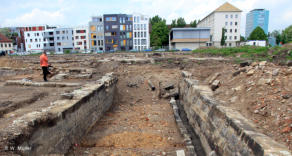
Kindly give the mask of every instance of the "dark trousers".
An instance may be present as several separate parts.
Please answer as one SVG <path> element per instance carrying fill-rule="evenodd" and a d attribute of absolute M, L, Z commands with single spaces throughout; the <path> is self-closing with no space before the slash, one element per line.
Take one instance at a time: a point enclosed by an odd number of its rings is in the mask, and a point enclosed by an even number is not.
<path fill-rule="evenodd" d="M 47 75 L 51 73 L 48 71 L 48 67 L 43 66 L 42 68 L 43 72 L 43 77 L 44 81 L 47 81 Z"/>

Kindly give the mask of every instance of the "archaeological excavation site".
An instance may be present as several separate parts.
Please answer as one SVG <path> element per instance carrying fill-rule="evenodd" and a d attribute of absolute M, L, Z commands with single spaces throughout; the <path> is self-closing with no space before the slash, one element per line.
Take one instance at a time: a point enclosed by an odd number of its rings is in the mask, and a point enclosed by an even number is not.
<path fill-rule="evenodd" d="M 149 53 L 125 53 L 48 55 L 48 59 L 51 66 L 48 82 L 44 82 L 39 59 L 39 55 L 23 56 L 6 56 L 0 58 L 0 155 L 23 155 L 27 156 L 52 155 L 61 155 L 124 156 L 253 156 L 291 156 L 292 146 L 292 67 L 285 65 L 279 65 L 264 61 L 247 61 L 237 62 L 226 57 L 203 57 L 198 54 L 183 52 L 151 52 Z"/>

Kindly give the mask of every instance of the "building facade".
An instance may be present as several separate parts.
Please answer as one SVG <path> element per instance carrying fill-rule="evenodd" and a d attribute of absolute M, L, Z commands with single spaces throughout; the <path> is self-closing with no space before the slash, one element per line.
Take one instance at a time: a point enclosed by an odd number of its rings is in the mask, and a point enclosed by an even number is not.
<path fill-rule="evenodd" d="M 55 51 L 55 47 L 54 34 L 55 36 L 54 28 L 49 28 L 51 29 L 46 29 L 44 32 L 44 40 L 45 42 L 43 47 L 44 49 L 44 51 L 51 52 L 51 51 Z"/>
<path fill-rule="evenodd" d="M 258 26 L 262 28 L 266 34 L 268 34 L 269 16 L 269 11 L 264 9 L 255 9 L 246 14 L 246 24 L 245 37 L 248 38 L 253 30 Z"/>
<path fill-rule="evenodd" d="M 44 48 L 44 43 L 46 43 L 46 42 L 44 38 L 44 33 L 47 28 L 46 26 L 35 26 L 31 27 L 25 27 L 24 32 L 25 45 L 26 51 L 30 52 L 35 53 L 43 52 Z"/>
<path fill-rule="evenodd" d="M 74 38 L 74 48 L 75 50 L 86 51 L 89 49 L 88 32 L 88 27 L 76 27 L 78 28 L 74 28 L 73 34 Z"/>
<path fill-rule="evenodd" d="M 191 49 L 192 50 L 196 49 L 200 47 L 204 47 L 209 46 L 210 36 L 210 28 L 172 28 L 169 35 L 169 41 L 170 49 L 176 49 L 181 50 L 185 48 Z"/>
<path fill-rule="evenodd" d="M 149 26 L 149 17 L 146 16 L 141 14 L 133 14 L 133 38 L 134 46 L 133 48 L 138 51 L 142 51 L 150 48 L 150 43 Z"/>
<path fill-rule="evenodd" d="M 63 53 L 69 51 L 67 50 L 72 51 L 74 49 L 73 34 L 73 29 L 71 28 L 57 28 L 55 29 L 54 30 L 54 38 L 55 52 L 58 53 Z"/>
<path fill-rule="evenodd" d="M 104 24 L 104 35 L 105 47 L 105 51 L 128 51 L 133 49 L 133 19 L 132 15 L 122 14 L 105 14 L 104 16 L 103 14 Z"/>
<path fill-rule="evenodd" d="M 8 38 L 4 35 L 0 33 L 0 52 L 5 51 L 3 52 L 10 53 L 13 49 L 13 41 Z"/>
<path fill-rule="evenodd" d="M 91 51 L 104 51 L 105 47 L 104 42 L 104 29 L 103 16 L 94 16 L 90 22 L 89 23 L 89 29 L 88 27 L 89 33 L 88 39 L 89 43 L 89 47 Z"/>
<path fill-rule="evenodd" d="M 210 41 L 212 45 L 212 46 L 221 47 L 220 42 L 221 42 L 222 34 L 222 30 L 225 30 L 226 42 L 225 40 L 226 44 L 224 46 L 232 47 L 239 46 L 240 44 L 240 31 L 241 17 L 241 13 L 242 11 L 234 6 L 227 2 L 215 10 L 198 23 L 197 27 L 200 28 L 211 28 L 210 33 Z"/>

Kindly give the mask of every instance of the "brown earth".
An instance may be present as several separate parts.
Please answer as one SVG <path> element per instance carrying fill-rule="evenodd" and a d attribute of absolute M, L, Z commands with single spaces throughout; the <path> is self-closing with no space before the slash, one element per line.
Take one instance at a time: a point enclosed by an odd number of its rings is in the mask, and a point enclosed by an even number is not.
<path fill-rule="evenodd" d="M 216 79 L 221 81 L 219 87 L 214 93 L 215 97 L 224 105 L 232 107 L 254 123 L 261 132 L 286 145 L 292 150 L 292 134 L 291 130 L 292 118 L 292 67 L 280 66 L 270 63 L 260 67 L 258 63 L 253 66 L 241 67 L 232 60 L 227 60 L 215 58 L 207 58 L 200 54 L 201 59 L 197 59 L 198 55 L 184 53 L 186 54 L 165 54 L 164 57 L 156 56 L 157 61 L 153 64 L 126 64 L 113 61 L 111 57 L 122 57 L 126 55 L 135 55 L 140 58 L 144 58 L 144 54 L 116 54 L 94 55 L 71 55 L 49 56 L 49 61 L 52 61 L 56 73 L 65 68 L 88 68 L 93 69 L 93 76 L 89 79 L 65 79 L 60 82 L 78 82 L 84 84 L 98 79 L 107 72 L 115 72 L 119 79 L 117 97 L 112 108 L 90 131 L 84 138 L 80 144 L 76 144 L 69 153 L 69 155 L 142 155 L 161 154 L 175 155 L 175 151 L 181 149 L 185 149 L 182 139 L 177 129 L 173 116 L 172 109 L 169 104 L 169 99 L 162 99 L 158 98 L 158 91 L 151 91 L 147 83 L 149 78 L 157 88 L 160 82 L 173 82 L 177 84 L 182 70 L 190 71 L 193 75 L 193 78 L 200 80 L 204 84 L 209 85 L 209 80 L 217 73 L 221 74 Z M 24 100 L 26 103 L 1 114 L 4 116 L 9 116 L 12 121 L 14 115 L 23 110 L 36 109 L 44 107 L 53 101 L 60 98 L 60 94 L 72 89 L 68 88 L 61 88 L 39 89 L 31 87 L 9 86 L 4 87 L 2 82 L 0 84 L 0 103 L 6 106 L 12 103 L 18 105 Z M 27 68 L 32 69 L 34 73 L 30 74 L 1 77 L 2 81 L 15 79 L 20 80 L 24 78 L 29 78 L 33 81 L 42 81 L 42 77 L 38 62 L 38 56 L 28 56 L 24 57 L 0 58 L 0 67 Z M 46 93 L 44 97 L 36 100 L 33 98 L 37 92 L 42 93 Z M 100 60 L 108 57 L 112 61 L 106 62 L 97 62 Z M 242 70 L 239 75 L 233 76 L 234 72 Z M 273 76 L 273 72 L 279 68 L 278 74 Z M 6 121 L 0 117 L 0 123 L 5 123 Z M 254 70 L 253 74 L 247 74 L 250 70 Z M 32 100 L 30 104 L 28 100 Z"/>

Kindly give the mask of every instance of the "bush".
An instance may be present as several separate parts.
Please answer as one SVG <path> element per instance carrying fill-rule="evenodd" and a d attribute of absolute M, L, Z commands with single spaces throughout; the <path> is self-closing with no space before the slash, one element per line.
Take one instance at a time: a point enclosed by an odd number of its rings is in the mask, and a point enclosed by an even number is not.
<path fill-rule="evenodd" d="M 69 51 L 68 49 L 63 52 L 66 54 L 70 54 L 70 49 Z"/>

